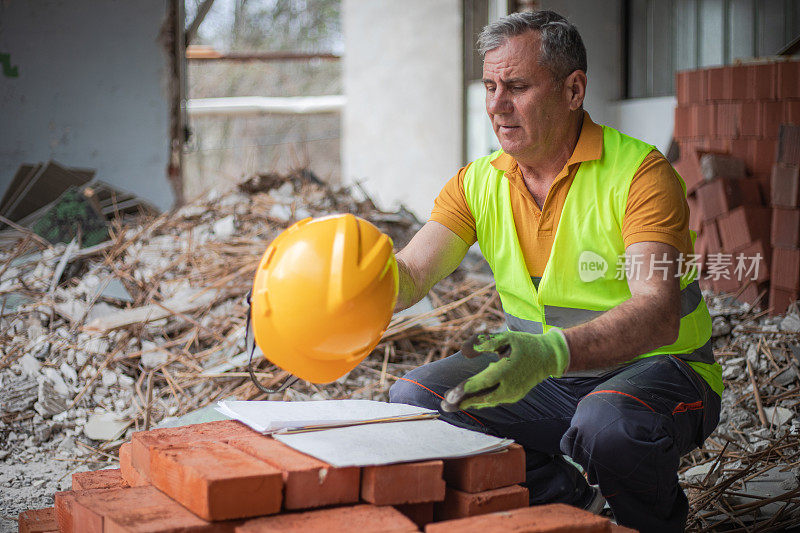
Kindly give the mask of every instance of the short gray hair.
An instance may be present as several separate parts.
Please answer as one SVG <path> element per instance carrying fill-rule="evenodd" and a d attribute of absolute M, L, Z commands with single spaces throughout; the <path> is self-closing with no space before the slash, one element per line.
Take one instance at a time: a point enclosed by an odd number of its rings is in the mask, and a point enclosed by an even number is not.
<path fill-rule="evenodd" d="M 532 31 L 539 31 L 541 38 L 541 54 L 540 63 L 550 70 L 556 80 L 560 81 L 576 70 L 587 71 L 586 49 L 577 28 L 562 16 L 552 11 L 542 11 L 513 13 L 484 27 L 478 38 L 477 44 L 479 53 L 483 57 L 489 51 L 501 46 L 510 38 Z"/>

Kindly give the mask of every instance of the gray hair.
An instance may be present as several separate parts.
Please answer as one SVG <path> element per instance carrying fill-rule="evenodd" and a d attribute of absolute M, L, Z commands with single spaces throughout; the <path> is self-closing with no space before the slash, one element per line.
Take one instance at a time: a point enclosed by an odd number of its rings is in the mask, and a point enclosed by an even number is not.
<path fill-rule="evenodd" d="M 484 27 L 478 38 L 477 44 L 479 53 L 483 57 L 489 51 L 501 46 L 510 38 L 532 31 L 540 31 L 541 41 L 541 49 L 540 63 L 550 70 L 556 80 L 560 81 L 576 70 L 587 71 L 586 49 L 577 28 L 562 16 L 552 11 L 537 11 L 513 13 Z"/>

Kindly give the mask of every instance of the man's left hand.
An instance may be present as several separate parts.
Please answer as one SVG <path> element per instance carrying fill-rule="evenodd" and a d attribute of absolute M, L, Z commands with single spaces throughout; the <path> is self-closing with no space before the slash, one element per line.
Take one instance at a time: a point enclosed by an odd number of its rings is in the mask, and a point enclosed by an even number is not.
<path fill-rule="evenodd" d="M 473 347 L 475 352 L 493 352 L 501 354 L 510 350 L 510 354 L 491 364 L 486 368 L 446 394 L 443 406 L 447 411 L 456 406 L 460 409 L 493 407 L 502 403 L 514 403 L 522 399 L 531 389 L 549 376 L 560 377 L 569 364 L 569 349 L 563 332 L 555 327 L 544 334 L 532 334 L 523 332 L 507 331 L 497 334 L 481 336 Z M 449 407 L 447 401 L 456 400 Z"/>

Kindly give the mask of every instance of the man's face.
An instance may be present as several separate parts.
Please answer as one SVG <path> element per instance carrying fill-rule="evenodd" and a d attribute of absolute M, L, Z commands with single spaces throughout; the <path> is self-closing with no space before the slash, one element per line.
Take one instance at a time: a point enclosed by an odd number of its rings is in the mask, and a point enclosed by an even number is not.
<path fill-rule="evenodd" d="M 570 108 L 568 99 L 564 93 L 564 84 L 555 82 L 550 71 L 539 64 L 540 50 L 540 38 L 538 32 L 531 31 L 508 39 L 503 45 L 486 53 L 483 68 L 483 81 L 486 88 L 486 108 L 496 135 L 504 151 L 522 162 L 528 160 L 537 161 L 542 155 L 552 153 L 552 146 L 560 141 L 567 127 Z"/>

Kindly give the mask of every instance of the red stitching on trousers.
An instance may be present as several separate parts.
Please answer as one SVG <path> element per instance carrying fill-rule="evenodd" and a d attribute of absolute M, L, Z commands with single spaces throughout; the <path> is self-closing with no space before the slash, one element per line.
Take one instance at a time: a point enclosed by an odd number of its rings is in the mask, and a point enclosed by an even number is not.
<path fill-rule="evenodd" d="M 644 401 L 630 394 L 619 391 L 611 390 L 600 390 L 598 391 L 594 391 L 586 395 L 587 396 L 600 393 L 608 393 L 619 394 L 624 396 L 629 397 L 637 401 L 655 413 L 655 410 Z"/>
<path fill-rule="evenodd" d="M 437 397 L 443 400 L 445 399 L 443 397 L 427 387 L 413 380 L 407 378 L 403 377 L 397 379 L 404 380 L 415 384 L 435 395 Z M 459 410 L 464 414 L 472 419 L 480 425 L 485 427 L 485 425 L 476 418 L 463 410 Z"/>
<path fill-rule="evenodd" d="M 679 413 L 686 412 L 690 410 L 698 410 L 703 409 L 703 402 L 701 401 L 691 403 L 687 404 L 682 402 L 677 405 L 672 412 L 673 415 Z"/>

